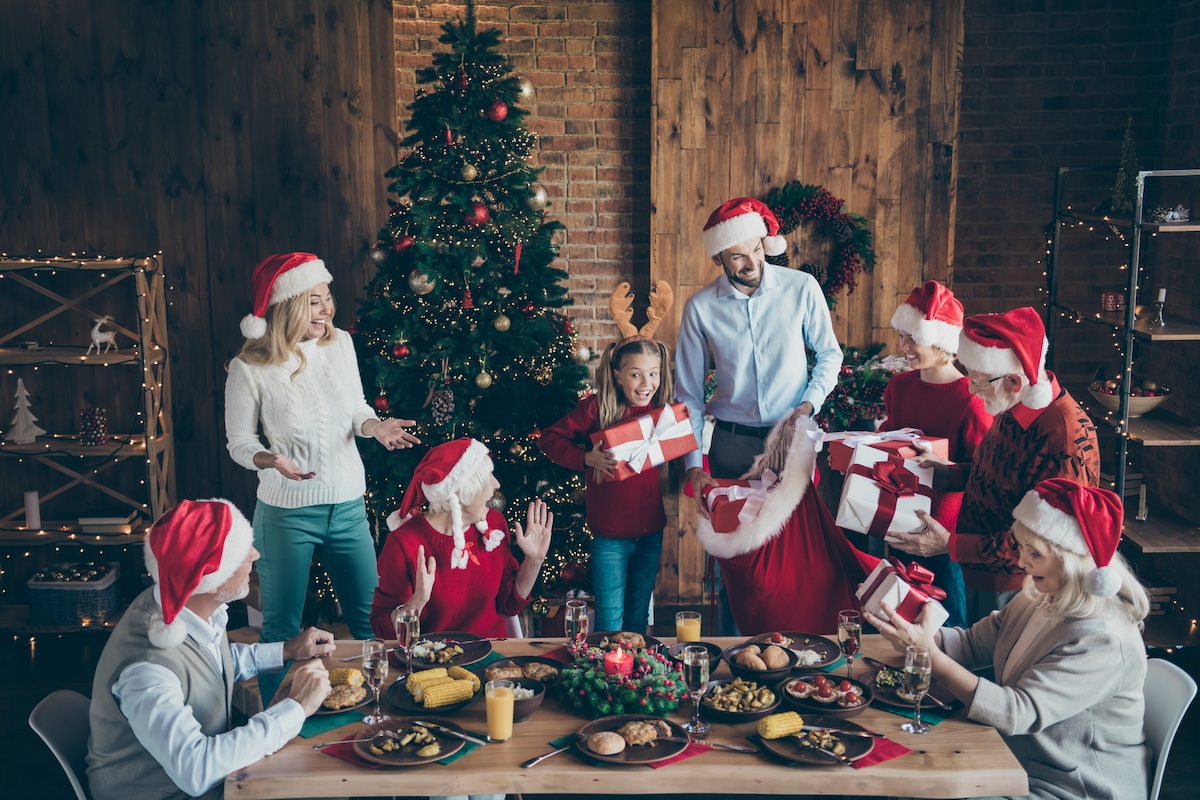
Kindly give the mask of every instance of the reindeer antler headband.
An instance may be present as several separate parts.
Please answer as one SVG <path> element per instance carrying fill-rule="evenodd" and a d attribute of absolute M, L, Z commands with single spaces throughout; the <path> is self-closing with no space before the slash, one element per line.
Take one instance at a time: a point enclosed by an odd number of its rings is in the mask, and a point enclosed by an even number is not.
<path fill-rule="evenodd" d="M 633 296 L 629 282 L 620 282 L 613 291 L 609 300 L 609 307 L 611 315 L 617 324 L 622 336 L 617 345 L 617 349 L 635 341 L 655 342 L 654 336 L 660 323 L 665 319 L 667 313 L 673 304 L 673 291 L 666 281 L 657 281 L 649 292 L 650 304 L 647 310 L 648 321 L 640 330 L 631 324 Z"/>

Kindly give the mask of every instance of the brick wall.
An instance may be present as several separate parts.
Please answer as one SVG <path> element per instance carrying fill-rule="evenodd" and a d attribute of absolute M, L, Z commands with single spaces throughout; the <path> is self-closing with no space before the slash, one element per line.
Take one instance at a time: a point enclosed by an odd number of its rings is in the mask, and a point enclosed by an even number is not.
<path fill-rule="evenodd" d="M 649 267 L 650 91 L 650 0 L 599 0 L 592 2 L 489 0 L 476 6 L 480 27 L 499 27 L 503 33 L 500 51 L 511 60 L 516 74 L 528 78 L 535 88 L 527 125 L 540 138 L 531 162 L 545 168 L 541 181 L 550 199 L 547 216 L 563 223 L 560 266 L 570 274 L 568 289 L 576 305 L 571 311 L 583 345 L 607 345 L 616 332 L 607 312 L 607 297 L 618 280 L 630 280 L 644 303 Z M 416 89 L 415 70 L 431 63 L 432 54 L 445 46 L 437 42 L 443 21 L 462 17 L 466 4 L 417 1 L 395 4 L 396 60 L 401 131 Z"/>

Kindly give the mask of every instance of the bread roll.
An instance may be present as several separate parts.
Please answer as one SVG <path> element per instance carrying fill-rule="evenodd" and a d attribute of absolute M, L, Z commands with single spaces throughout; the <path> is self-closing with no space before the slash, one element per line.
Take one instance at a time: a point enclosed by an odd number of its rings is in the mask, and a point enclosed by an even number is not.
<path fill-rule="evenodd" d="M 740 666 L 755 670 L 764 671 L 768 668 L 766 664 L 757 652 L 750 652 L 750 647 L 739 653 L 735 660 Z M 757 646 L 753 650 L 758 651 Z"/>
<path fill-rule="evenodd" d="M 625 739 L 617 733 L 612 731 L 602 731 L 591 735 L 587 741 L 588 750 L 600 755 L 614 755 L 623 751 L 627 745 Z"/>
<path fill-rule="evenodd" d="M 761 657 L 767 668 L 771 670 L 781 669 L 790 665 L 790 660 L 787 654 L 781 647 L 771 645 L 762 653 Z"/>
<path fill-rule="evenodd" d="M 749 653 L 755 655 L 761 655 L 762 650 L 757 644 L 752 644 L 745 647 L 741 652 L 744 653 Z"/>

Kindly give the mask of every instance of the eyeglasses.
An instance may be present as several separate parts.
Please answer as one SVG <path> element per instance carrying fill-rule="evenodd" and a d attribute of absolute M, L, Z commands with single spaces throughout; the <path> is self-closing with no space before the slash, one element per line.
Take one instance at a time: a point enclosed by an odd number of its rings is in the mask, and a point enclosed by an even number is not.
<path fill-rule="evenodd" d="M 993 383 L 1005 377 L 1003 374 L 981 382 L 973 378 L 969 378 L 969 386 L 977 390 L 982 389 L 985 385 Z"/>

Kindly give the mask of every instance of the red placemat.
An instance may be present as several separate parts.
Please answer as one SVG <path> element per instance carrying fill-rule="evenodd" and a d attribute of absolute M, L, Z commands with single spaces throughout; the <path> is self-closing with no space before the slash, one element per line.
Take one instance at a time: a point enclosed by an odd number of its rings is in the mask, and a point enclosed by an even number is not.
<path fill-rule="evenodd" d="M 564 645 L 558 648 L 549 651 L 542 654 L 541 656 L 559 661 L 565 664 L 569 664 L 573 663 L 574 659 L 568 647 Z"/>
<path fill-rule="evenodd" d="M 864 756 L 851 762 L 852 766 L 860 769 L 884 762 L 912 752 L 910 749 L 892 740 L 885 738 L 877 738 L 871 751 Z"/>
<path fill-rule="evenodd" d="M 326 747 L 321 750 L 322 753 L 344 760 L 353 764 L 372 769 L 377 769 L 382 767 L 382 765 L 365 760 L 355 753 L 352 743 L 358 734 L 357 732 L 346 737 L 341 741 L 345 744 L 338 744 Z"/>
<path fill-rule="evenodd" d="M 707 752 L 710 752 L 713 748 L 707 745 L 691 742 L 683 752 L 676 756 L 665 760 L 651 763 L 646 766 L 657 769 L 677 763 Z"/>

